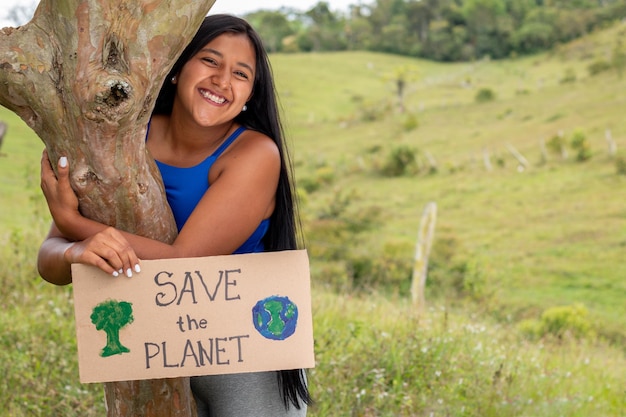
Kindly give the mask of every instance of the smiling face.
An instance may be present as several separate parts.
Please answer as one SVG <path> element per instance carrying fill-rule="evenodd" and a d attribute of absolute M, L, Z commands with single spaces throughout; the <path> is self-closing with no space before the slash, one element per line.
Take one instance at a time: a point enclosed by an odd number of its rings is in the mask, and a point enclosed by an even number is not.
<path fill-rule="evenodd" d="M 192 118 L 194 122 L 203 127 L 218 126 L 230 122 L 241 112 L 243 107 L 251 97 L 254 84 L 256 55 L 254 47 L 246 35 L 240 34 L 225 33 L 217 37 L 206 45 L 184 65 L 177 77 L 177 90 L 174 104 L 173 113 L 183 117 L 187 116 Z"/>

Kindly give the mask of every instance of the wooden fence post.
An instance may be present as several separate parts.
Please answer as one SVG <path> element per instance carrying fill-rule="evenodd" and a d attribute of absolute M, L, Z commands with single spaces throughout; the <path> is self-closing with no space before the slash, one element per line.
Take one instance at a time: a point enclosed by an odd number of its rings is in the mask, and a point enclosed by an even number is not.
<path fill-rule="evenodd" d="M 427 277 L 428 265 L 428 261 L 434 236 L 437 213 L 437 206 L 435 202 L 431 202 L 426 205 L 421 218 L 416 245 L 416 249 L 414 261 L 411 289 L 412 302 L 417 308 L 418 313 L 424 312 L 425 307 L 425 286 Z"/>
<path fill-rule="evenodd" d="M 519 170 L 525 170 L 529 165 L 529 164 L 526 158 L 510 144 L 507 144 L 506 146 L 510 153 L 515 157 L 518 162 L 519 166 L 518 167 Z"/>
<path fill-rule="evenodd" d="M 608 152 L 611 157 L 615 156 L 617 152 L 617 145 L 613 138 L 612 137 L 612 133 L 610 129 L 606 129 L 605 132 L 605 137 L 608 144 Z"/>
<path fill-rule="evenodd" d="M 485 168 L 487 171 L 488 172 L 492 172 L 493 168 L 491 162 L 489 150 L 485 147 L 484 149 L 483 147 L 483 161 Z"/>

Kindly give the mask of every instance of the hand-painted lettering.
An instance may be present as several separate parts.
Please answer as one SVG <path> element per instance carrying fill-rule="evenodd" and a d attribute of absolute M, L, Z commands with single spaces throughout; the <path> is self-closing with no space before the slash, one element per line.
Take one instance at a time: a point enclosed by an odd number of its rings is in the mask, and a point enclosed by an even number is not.
<path fill-rule="evenodd" d="M 173 355 L 173 350 L 169 347 L 168 342 L 157 343 L 149 342 L 144 343 L 145 351 L 145 363 L 146 369 L 162 366 L 164 368 L 183 367 L 195 367 L 197 368 L 209 366 L 227 366 L 231 364 L 231 361 L 244 362 L 244 352 L 242 340 L 251 337 L 248 335 L 238 335 L 236 336 L 210 338 L 193 341 L 188 338 L 185 342 L 179 362 L 168 362 L 168 348 L 170 357 Z"/>
<path fill-rule="evenodd" d="M 241 274 L 241 269 L 233 270 L 220 270 L 218 278 L 212 283 L 204 278 L 200 271 L 189 272 L 185 272 L 182 281 L 175 279 L 174 274 L 169 272 L 164 271 L 160 272 L 155 276 L 154 281 L 160 290 L 155 297 L 155 304 L 160 307 L 166 307 L 175 303 L 176 305 L 187 304 L 199 304 L 204 296 L 211 302 L 221 299 L 228 301 L 240 300 L 241 296 L 237 291 L 237 280 L 232 278 L 233 273 Z M 222 295 L 217 297 L 221 291 Z"/>

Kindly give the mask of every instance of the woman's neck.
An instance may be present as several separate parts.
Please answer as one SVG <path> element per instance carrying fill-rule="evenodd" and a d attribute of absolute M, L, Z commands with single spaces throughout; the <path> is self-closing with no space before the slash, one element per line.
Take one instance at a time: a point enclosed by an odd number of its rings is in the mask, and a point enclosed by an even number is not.
<path fill-rule="evenodd" d="M 156 159 L 162 162 L 178 166 L 190 166 L 200 162 L 210 155 L 223 143 L 236 127 L 235 121 L 209 127 L 203 127 L 193 123 L 185 123 L 174 117 L 165 115 L 153 117 L 148 138 L 149 148 Z"/>

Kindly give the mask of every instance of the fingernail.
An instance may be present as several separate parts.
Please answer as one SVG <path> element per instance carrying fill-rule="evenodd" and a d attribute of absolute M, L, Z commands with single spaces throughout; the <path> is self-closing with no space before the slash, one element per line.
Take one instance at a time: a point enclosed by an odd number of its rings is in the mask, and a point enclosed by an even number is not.
<path fill-rule="evenodd" d="M 61 168 L 66 168 L 68 163 L 67 157 L 63 156 L 59 158 L 59 164 Z"/>
<path fill-rule="evenodd" d="M 131 278 L 133 274 L 132 275 L 132 271 L 129 267 L 126 272 L 127 277 L 130 278 Z"/>
<path fill-rule="evenodd" d="M 138 264 L 136 264 L 134 268 L 136 273 L 140 273 L 141 271 L 140 265 Z"/>
<path fill-rule="evenodd" d="M 119 275 L 120 274 L 116 271 L 115 271 L 112 273 L 113 277 L 118 277 Z"/>
<path fill-rule="evenodd" d="M 123 274 L 123 269 L 119 269 L 118 273 L 121 274 Z"/>

